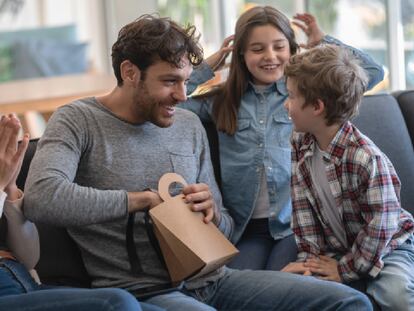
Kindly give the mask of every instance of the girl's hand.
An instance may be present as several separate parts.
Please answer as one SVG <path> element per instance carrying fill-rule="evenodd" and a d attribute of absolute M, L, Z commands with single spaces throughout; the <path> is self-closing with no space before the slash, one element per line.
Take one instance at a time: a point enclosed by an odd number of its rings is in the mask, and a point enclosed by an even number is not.
<path fill-rule="evenodd" d="M 292 23 L 304 31 L 308 39 L 307 44 L 300 44 L 301 47 L 307 49 L 311 48 L 319 44 L 325 35 L 321 29 L 320 29 L 314 16 L 308 13 L 304 13 L 302 14 L 296 14 L 293 18 Z"/>
<path fill-rule="evenodd" d="M 205 60 L 206 62 L 211 68 L 214 71 L 220 70 L 224 66 L 226 58 L 227 58 L 230 53 L 233 49 L 233 45 L 229 44 L 233 41 L 235 35 L 231 35 L 224 39 L 224 40 L 219 50 L 210 56 Z"/>

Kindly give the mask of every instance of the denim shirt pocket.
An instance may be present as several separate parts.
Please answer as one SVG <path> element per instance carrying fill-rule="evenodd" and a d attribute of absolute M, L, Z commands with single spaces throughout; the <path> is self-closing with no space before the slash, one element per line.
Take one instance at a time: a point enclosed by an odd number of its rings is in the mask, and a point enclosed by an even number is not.
<path fill-rule="evenodd" d="M 239 119 L 238 122 L 238 129 L 236 130 L 241 131 L 242 131 L 246 129 L 250 126 L 250 120 L 248 119 Z"/>
<path fill-rule="evenodd" d="M 272 143 L 275 143 L 277 147 L 285 148 L 289 148 L 290 150 L 290 137 L 292 133 L 292 123 L 287 114 L 277 114 L 273 115 L 273 126 L 271 127 L 272 133 L 271 137 Z"/>
<path fill-rule="evenodd" d="M 196 155 L 190 152 L 183 150 L 169 150 L 169 156 L 174 172 L 180 175 L 185 179 L 188 184 L 196 183 L 199 170 L 196 159 Z"/>
<path fill-rule="evenodd" d="M 251 124 L 251 120 L 249 119 L 238 119 L 237 130 L 235 134 L 236 137 L 240 139 L 247 139 L 251 137 L 251 133 L 247 130 L 250 128 Z"/>

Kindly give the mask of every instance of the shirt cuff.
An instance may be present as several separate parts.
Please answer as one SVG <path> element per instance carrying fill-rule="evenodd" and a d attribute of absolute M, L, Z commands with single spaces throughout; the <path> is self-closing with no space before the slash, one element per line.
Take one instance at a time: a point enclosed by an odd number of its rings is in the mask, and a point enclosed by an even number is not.
<path fill-rule="evenodd" d="M 320 43 L 329 44 L 334 44 L 339 46 L 344 44 L 339 40 L 329 35 L 325 35 L 322 39 Z"/>

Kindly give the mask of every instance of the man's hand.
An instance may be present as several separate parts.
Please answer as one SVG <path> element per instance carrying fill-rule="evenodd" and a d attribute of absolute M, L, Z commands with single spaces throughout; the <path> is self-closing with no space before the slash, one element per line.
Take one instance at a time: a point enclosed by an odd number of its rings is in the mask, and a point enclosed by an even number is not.
<path fill-rule="evenodd" d="M 307 259 L 303 266 L 307 267 L 313 274 L 320 275 L 317 277 L 324 280 L 328 280 L 337 282 L 342 283 L 342 280 L 339 274 L 338 269 L 338 261 L 332 258 L 325 256 L 320 256 L 313 258 Z"/>
<path fill-rule="evenodd" d="M 183 194 L 185 195 L 185 199 L 187 203 L 193 203 L 192 210 L 196 212 L 202 212 L 204 215 L 204 222 L 208 223 L 214 219 L 214 221 L 216 224 L 220 221 L 218 220 L 219 214 L 216 209 L 216 205 L 212 194 L 209 189 L 209 185 L 202 183 L 198 184 L 194 184 L 188 185 L 183 188 Z"/>
<path fill-rule="evenodd" d="M 163 202 L 161 198 L 158 193 L 150 190 L 146 191 L 138 192 L 128 192 L 128 211 L 129 213 L 133 212 L 144 211 L 152 208 L 158 205 Z"/>
<path fill-rule="evenodd" d="M 25 152 L 26 152 L 29 140 L 29 137 L 26 133 L 20 145 L 18 145 L 18 135 L 21 128 L 21 125 L 18 118 L 11 114 L 10 115 L 1 117 L 0 122 L 0 190 L 5 190 L 8 195 L 8 200 L 15 200 L 14 195 L 20 193 L 17 191 L 16 180 L 21 167 Z"/>
<path fill-rule="evenodd" d="M 287 265 L 280 271 L 285 272 L 286 272 L 298 274 L 301 274 L 307 276 L 313 275 L 312 274 L 309 268 L 305 266 L 303 262 L 292 262 Z"/>
<path fill-rule="evenodd" d="M 232 50 L 234 45 L 230 45 L 230 44 L 234 38 L 234 35 L 228 36 L 230 37 L 225 38 L 219 50 L 207 58 L 205 61 L 210 67 L 213 71 L 216 71 L 221 69 L 225 63 L 225 61 L 228 56 Z"/>
<path fill-rule="evenodd" d="M 308 49 L 313 47 L 319 44 L 325 35 L 319 27 L 316 20 L 314 16 L 308 13 L 301 14 L 296 14 L 293 18 L 292 23 L 301 29 L 302 29 L 308 38 L 307 44 L 300 44 L 301 47 Z"/>

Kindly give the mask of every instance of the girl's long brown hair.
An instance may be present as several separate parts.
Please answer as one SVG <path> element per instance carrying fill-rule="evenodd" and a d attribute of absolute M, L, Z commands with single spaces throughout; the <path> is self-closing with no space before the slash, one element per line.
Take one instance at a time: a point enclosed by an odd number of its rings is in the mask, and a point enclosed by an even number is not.
<path fill-rule="evenodd" d="M 284 34 L 289 43 L 291 56 L 296 53 L 298 46 L 296 42 L 295 35 L 288 18 L 282 13 L 273 7 L 267 6 L 256 6 L 242 14 L 236 23 L 232 57 L 228 78 L 226 82 L 218 87 L 213 88 L 206 96 L 215 95 L 212 112 L 217 129 L 230 135 L 234 135 L 237 129 L 237 119 L 238 111 L 243 94 L 246 92 L 250 75 L 248 70 L 244 61 L 244 53 L 249 35 L 252 29 L 257 26 L 272 25 Z"/>

